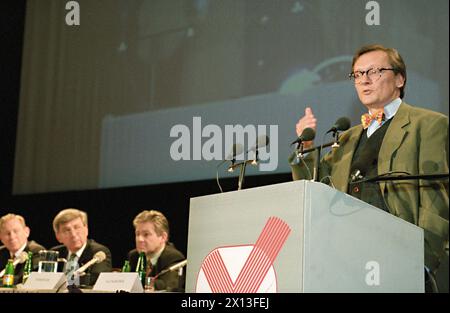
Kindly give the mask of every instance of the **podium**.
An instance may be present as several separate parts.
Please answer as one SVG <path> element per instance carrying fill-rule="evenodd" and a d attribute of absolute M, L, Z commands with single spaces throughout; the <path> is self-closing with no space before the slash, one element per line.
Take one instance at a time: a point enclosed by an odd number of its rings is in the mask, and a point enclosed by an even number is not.
<path fill-rule="evenodd" d="M 190 202 L 189 230 L 187 251 L 188 261 L 186 280 L 186 292 L 218 292 L 222 293 L 283 292 L 293 293 L 310 292 L 424 292 L 424 238 L 422 229 L 395 216 L 321 183 L 302 180 L 256 188 L 192 198 Z"/>

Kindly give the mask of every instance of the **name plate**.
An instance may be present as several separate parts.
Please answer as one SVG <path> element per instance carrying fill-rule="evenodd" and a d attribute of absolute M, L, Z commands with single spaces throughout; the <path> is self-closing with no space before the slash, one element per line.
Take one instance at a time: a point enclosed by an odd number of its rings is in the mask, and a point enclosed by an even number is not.
<path fill-rule="evenodd" d="M 64 273 L 58 272 L 60 273 L 46 272 L 31 272 L 27 280 L 21 289 L 30 290 L 45 290 L 49 292 L 57 292 L 60 290 L 65 292 L 65 288 L 60 288 L 66 285 L 66 277 Z"/>
<path fill-rule="evenodd" d="M 93 288 L 94 291 L 104 291 L 115 292 L 122 291 L 132 293 L 143 293 L 144 291 L 141 282 L 139 278 L 138 273 L 134 272 L 125 273 L 117 272 L 113 272 L 109 273 L 105 272 L 101 272 Z"/>

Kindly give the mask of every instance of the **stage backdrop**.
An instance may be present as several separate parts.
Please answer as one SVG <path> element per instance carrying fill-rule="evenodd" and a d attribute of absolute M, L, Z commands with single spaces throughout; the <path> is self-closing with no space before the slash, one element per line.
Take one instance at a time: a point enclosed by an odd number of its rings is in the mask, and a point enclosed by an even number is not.
<path fill-rule="evenodd" d="M 228 152 L 223 132 L 219 159 L 209 160 L 202 154 L 199 160 L 192 160 L 194 141 L 205 144 L 209 137 L 194 138 L 194 117 L 201 118 L 201 130 L 207 125 L 216 125 L 223 131 L 226 125 L 265 126 L 271 142 L 269 149 L 274 166 L 267 172 L 249 168 L 250 175 L 288 173 L 287 157 L 290 151 L 289 143 L 296 137 L 295 124 L 306 106 L 311 106 L 319 119 L 317 143 L 321 143 L 324 132 L 341 116 L 349 116 L 355 125 L 363 109 L 347 76 L 351 69 L 352 53 L 363 44 L 378 43 L 397 48 L 404 58 L 408 68 L 408 78 L 405 100 L 414 105 L 430 108 L 448 114 L 449 25 L 447 0 L 404 0 L 388 1 L 340 0 L 297 0 L 217 0 L 79 0 L 79 25 L 68 25 L 67 20 L 76 22 L 76 7 L 65 7 L 69 1 L 53 0 L 28 0 L 27 5 L 13 190 L 15 194 L 22 194 L 191 181 L 214 178 L 216 165 Z M 190 132 L 190 160 L 175 160 L 170 149 L 177 138 L 169 136 L 175 125 L 185 125 Z M 248 149 L 253 143 L 248 137 L 242 143 Z M 269 125 L 276 126 L 276 132 L 269 129 Z M 221 170 L 220 175 L 230 177 Z"/>

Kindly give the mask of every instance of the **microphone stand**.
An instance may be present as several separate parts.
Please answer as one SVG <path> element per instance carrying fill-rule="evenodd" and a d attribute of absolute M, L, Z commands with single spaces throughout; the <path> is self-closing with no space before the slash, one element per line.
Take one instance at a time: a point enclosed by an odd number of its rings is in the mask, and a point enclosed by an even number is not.
<path fill-rule="evenodd" d="M 238 190 L 242 190 L 244 180 L 246 167 L 248 163 L 249 163 L 256 166 L 257 165 L 259 160 L 258 156 L 259 152 L 259 148 L 261 148 L 267 145 L 268 143 L 268 138 L 266 135 L 266 141 L 264 145 L 258 147 L 259 141 L 258 142 L 255 147 L 247 151 L 247 156 L 248 158 L 248 153 L 254 149 L 255 153 L 255 159 L 245 160 L 243 162 L 235 163 L 235 159 L 232 160 L 232 164 L 226 169 L 230 172 L 233 172 L 236 167 L 239 167 L 240 169 L 239 177 L 238 182 Z"/>
<path fill-rule="evenodd" d="M 339 142 L 334 141 L 322 145 L 313 147 L 302 151 L 304 152 L 302 153 L 307 153 L 312 152 L 316 150 L 331 146 L 332 147 L 337 147 L 339 146 Z"/>
<path fill-rule="evenodd" d="M 242 188 L 243 183 L 245 175 L 246 166 L 247 162 L 242 162 L 240 166 L 240 172 L 238 182 L 238 190 L 241 190 Z"/>
<path fill-rule="evenodd" d="M 256 148 L 255 153 L 255 158 L 250 160 L 246 160 L 242 162 L 236 163 L 232 163 L 228 168 L 228 172 L 233 172 L 236 167 L 239 167 L 240 171 L 238 181 L 238 190 L 242 190 L 244 180 L 246 167 L 248 163 L 252 164 L 253 165 L 257 165 L 258 163 L 258 148 Z"/>
<path fill-rule="evenodd" d="M 335 139 L 334 141 L 307 149 L 303 150 L 303 143 L 299 143 L 299 147 L 295 150 L 297 150 L 297 157 L 303 157 L 303 154 L 311 152 L 315 152 L 314 159 L 313 180 L 314 181 L 318 182 L 320 179 L 320 172 L 319 174 L 320 168 L 321 152 L 323 148 L 330 147 L 334 148 L 339 147 L 339 136 L 338 132 L 336 132 L 332 135 Z"/>
<path fill-rule="evenodd" d="M 240 171 L 238 181 L 238 190 L 240 190 L 242 189 L 244 180 L 246 167 L 249 163 L 253 165 L 256 165 L 258 161 L 257 162 L 257 159 L 253 160 L 245 160 L 245 161 L 233 164 L 228 167 L 228 171 L 232 172 L 236 167 L 239 167 Z"/>
<path fill-rule="evenodd" d="M 180 267 L 178 270 L 178 291 L 181 292 L 184 290 L 183 285 L 183 267 Z"/>
<path fill-rule="evenodd" d="M 339 147 L 339 133 L 340 132 L 336 131 L 334 133 L 333 131 L 333 136 L 334 140 L 333 144 L 331 146 L 332 148 L 336 148 Z"/>
<path fill-rule="evenodd" d="M 297 146 L 296 151 L 298 152 L 297 157 L 299 157 L 303 158 L 304 150 L 304 146 L 303 141 L 301 141 L 297 143 Z"/>
<path fill-rule="evenodd" d="M 321 146 L 320 146 L 312 153 L 316 154 L 314 156 L 314 162 L 313 177 L 313 181 L 318 182 L 319 182 L 320 178 L 320 168 L 321 152 L 323 147 Z"/>
<path fill-rule="evenodd" d="M 368 178 L 352 182 L 348 184 L 353 184 L 367 182 L 372 182 L 391 181 L 412 180 L 422 179 L 423 180 L 439 180 L 448 179 L 449 177 L 449 173 L 440 173 L 438 174 L 428 174 L 408 175 L 404 175 L 400 176 L 396 175 L 383 175 L 385 176 L 380 175 L 370 178 Z"/>

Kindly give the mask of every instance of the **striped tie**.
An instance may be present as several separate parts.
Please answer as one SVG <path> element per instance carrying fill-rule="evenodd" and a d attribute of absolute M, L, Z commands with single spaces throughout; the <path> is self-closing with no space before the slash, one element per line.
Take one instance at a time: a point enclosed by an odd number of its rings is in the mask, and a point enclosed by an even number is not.
<path fill-rule="evenodd" d="M 153 266 L 150 259 L 148 257 L 146 264 L 146 277 L 149 277 L 150 276 L 153 269 Z"/>
<path fill-rule="evenodd" d="M 77 274 L 75 277 L 74 273 L 79 267 L 78 262 L 78 258 L 76 254 L 72 253 L 70 256 L 66 266 L 65 275 L 66 273 L 68 285 L 79 285 L 79 277 Z"/>

